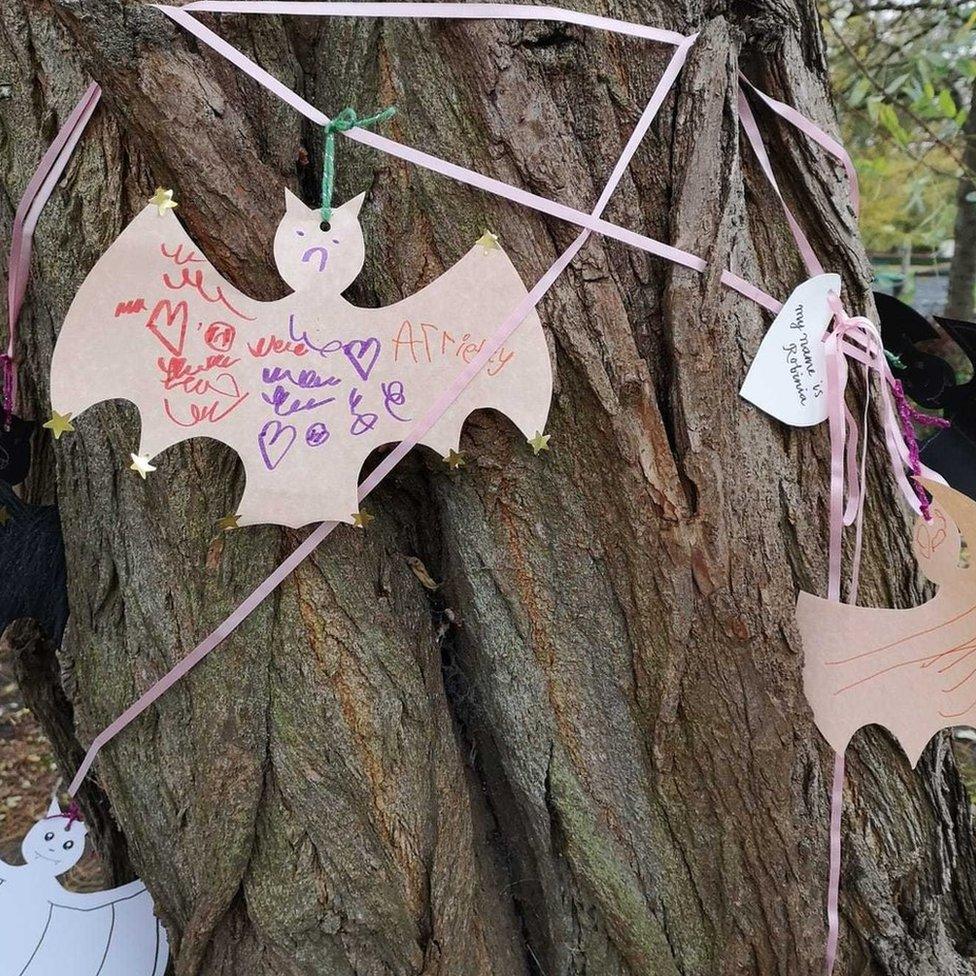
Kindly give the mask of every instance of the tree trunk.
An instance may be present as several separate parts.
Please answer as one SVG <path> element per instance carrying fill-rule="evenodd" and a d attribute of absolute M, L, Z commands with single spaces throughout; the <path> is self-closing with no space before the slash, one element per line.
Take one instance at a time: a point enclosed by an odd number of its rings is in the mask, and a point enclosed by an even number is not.
<path fill-rule="evenodd" d="M 954 228 L 954 250 L 949 273 L 949 286 L 946 313 L 948 317 L 971 321 L 976 313 L 976 182 L 971 175 L 976 172 L 976 82 L 974 84 L 970 110 L 963 128 L 964 145 L 963 161 L 966 171 L 959 181 L 956 197 L 957 211 Z"/>
<path fill-rule="evenodd" d="M 607 240 L 593 239 L 540 307 L 556 365 L 551 453 L 535 458 L 505 419 L 477 414 L 463 436 L 470 462 L 458 476 L 426 451 L 415 451 L 369 500 L 376 520 L 365 533 L 342 527 L 204 663 L 102 753 L 96 773 L 171 934 L 179 975 L 680 976 L 815 974 L 822 970 L 830 757 L 805 704 L 793 610 L 797 589 L 825 589 L 827 431 L 783 429 L 736 394 L 770 317 L 717 280 L 726 264 L 784 298 L 803 276 L 778 205 L 736 137 L 736 71 L 832 129 L 823 49 L 813 0 L 756 0 L 735 4 L 633 0 L 588 9 L 701 36 L 679 82 L 611 203 L 609 219 L 709 257 L 713 271 L 701 277 Z M 320 133 L 147 6 L 113 0 L 5 0 L 0 13 L 0 47 L 11 96 L 0 103 L 5 222 L 42 150 L 91 76 L 105 87 L 104 102 L 41 223 L 23 334 L 25 413 L 47 413 L 47 371 L 58 324 L 83 276 L 157 184 L 174 187 L 189 233 L 234 283 L 263 299 L 282 293 L 269 254 L 286 184 L 314 200 Z M 206 22 L 323 110 L 398 105 L 392 136 L 587 211 L 594 204 L 672 49 L 559 25 L 225 17 Z M 37 501 L 57 490 L 68 558 L 71 616 L 59 658 L 79 740 L 84 744 L 230 612 L 306 533 L 263 526 L 215 537 L 214 521 L 232 510 L 243 486 L 237 458 L 207 439 L 173 447 L 146 483 L 121 470 L 139 435 L 136 411 L 120 401 L 95 408 L 36 464 L 28 494 Z M 976 857 L 969 807 L 944 736 L 933 742 L 915 773 L 885 733 L 864 731 L 849 750 L 839 974 L 972 974 L 976 926 Z M 531 284 L 578 231 L 346 141 L 339 147 L 338 200 L 366 188 L 367 265 L 352 298 L 385 304 L 414 291 L 461 256 L 487 225 Z M 870 274 L 839 171 L 792 130 L 761 114 L 783 186 L 827 267 L 844 272 L 852 308 L 867 308 Z M 908 532 L 876 451 L 862 590 L 864 602 L 908 604 L 921 598 L 908 555 Z M 409 569 L 415 555 L 443 585 L 431 594 Z"/>

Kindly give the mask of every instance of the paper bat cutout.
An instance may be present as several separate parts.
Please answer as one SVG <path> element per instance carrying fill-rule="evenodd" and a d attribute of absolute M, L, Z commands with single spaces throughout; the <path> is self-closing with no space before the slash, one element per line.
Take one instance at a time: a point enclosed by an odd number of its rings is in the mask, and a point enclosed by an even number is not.
<path fill-rule="evenodd" d="M 820 731 L 837 752 L 842 754 L 856 729 L 869 724 L 882 724 L 897 737 L 914 767 L 930 738 L 941 729 L 959 725 L 976 725 L 976 546 L 976 502 L 948 486 L 926 481 L 924 485 L 933 496 L 932 521 L 917 520 L 913 545 L 922 573 L 939 588 L 934 599 L 912 609 L 873 609 L 841 604 L 801 591 L 797 605 L 797 621 L 804 649 L 804 687 Z M 960 535 L 967 541 L 969 565 L 961 565 Z"/>
<path fill-rule="evenodd" d="M 340 296 L 361 271 L 365 251 L 358 215 L 363 195 L 334 210 L 329 225 L 286 189 L 286 212 L 275 235 L 274 252 L 277 268 L 294 293 L 278 302 L 259 303 L 230 286 L 199 252 L 173 213 L 150 205 L 136 216 L 85 279 L 68 313 L 54 353 L 51 380 L 51 407 L 60 414 L 77 414 L 103 399 L 126 398 L 138 406 L 143 420 L 139 455 L 152 457 L 175 443 L 203 435 L 231 445 L 245 463 L 246 487 L 239 508 L 240 524 L 271 522 L 295 527 L 321 520 L 350 521 L 359 508 L 356 483 L 364 460 L 376 447 L 399 441 L 439 398 L 527 292 L 517 272 L 492 235 L 488 235 L 439 278 L 414 295 L 386 308 L 357 308 Z M 551 362 L 539 319 L 533 312 L 421 441 L 443 455 L 458 447 L 463 420 L 475 409 L 493 407 L 508 415 L 527 437 L 545 428 L 552 392 Z"/>
<path fill-rule="evenodd" d="M 63 814 L 54 800 L 46 818 L 33 825 L 21 844 L 25 865 L 16 866 L 0 861 L 0 976 L 164 976 L 168 957 L 168 944 L 165 930 L 155 916 L 152 899 L 140 880 L 111 890 L 91 893 L 68 892 L 56 879 L 76 864 L 84 853 L 87 829 L 81 821 Z"/>

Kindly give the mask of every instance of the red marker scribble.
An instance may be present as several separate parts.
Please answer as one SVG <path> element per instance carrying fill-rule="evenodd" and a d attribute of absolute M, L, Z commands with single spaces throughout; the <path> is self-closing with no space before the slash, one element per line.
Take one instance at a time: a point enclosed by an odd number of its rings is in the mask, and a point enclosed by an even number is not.
<path fill-rule="evenodd" d="M 204 263 L 206 259 L 202 258 L 196 256 L 196 252 L 192 250 L 184 257 L 182 255 L 184 244 L 179 244 L 173 252 L 167 250 L 165 243 L 161 244 L 161 251 L 164 256 L 174 261 L 176 264 L 181 266 L 188 263 Z"/>
<path fill-rule="evenodd" d="M 212 391 L 225 396 L 238 396 L 239 392 L 236 379 L 227 371 L 241 360 L 222 355 L 207 356 L 205 363 L 191 366 L 184 357 L 159 358 L 156 363 L 163 374 L 162 384 L 166 390 L 180 389 L 187 394 L 202 395 Z M 224 370 L 211 380 L 200 375 L 214 370 Z"/>
<path fill-rule="evenodd" d="M 305 356 L 308 352 L 308 348 L 301 342 L 294 343 L 289 340 L 285 340 L 271 334 L 259 338 L 255 344 L 248 343 L 248 349 L 251 355 L 257 358 L 263 358 L 271 354 L 289 353 L 298 356 Z"/>
<path fill-rule="evenodd" d="M 115 309 L 114 317 L 117 318 L 123 315 L 129 315 L 147 310 L 146 301 L 142 298 L 131 300 L 125 300 L 118 303 Z"/>
<path fill-rule="evenodd" d="M 169 419 L 174 423 L 185 428 L 190 428 L 205 422 L 218 423 L 226 417 L 249 397 L 249 393 L 243 393 L 229 405 L 221 410 L 221 402 L 217 400 L 207 407 L 194 403 L 189 404 L 190 417 L 188 421 L 181 420 L 174 416 L 168 399 L 164 399 L 164 410 Z"/>
<path fill-rule="evenodd" d="M 218 320 L 209 323 L 204 333 L 204 342 L 217 353 L 227 353 L 232 347 L 236 338 L 236 330 L 234 326 L 226 322 Z"/>
<path fill-rule="evenodd" d="M 146 324 L 147 329 L 154 334 L 167 350 L 177 357 L 182 356 L 185 342 L 189 312 L 187 302 L 182 301 L 175 305 L 164 299 L 157 302 Z"/>
<path fill-rule="evenodd" d="M 212 304 L 221 303 L 236 316 L 248 321 L 254 321 L 254 317 L 249 316 L 237 309 L 229 302 L 224 294 L 221 286 L 217 286 L 215 294 L 208 294 L 204 285 L 204 273 L 202 269 L 196 269 L 191 275 L 191 268 L 181 267 L 181 278 L 178 283 L 174 283 L 168 272 L 163 274 L 163 282 L 166 287 L 172 290 L 180 290 L 186 286 L 198 292 L 205 301 Z"/>

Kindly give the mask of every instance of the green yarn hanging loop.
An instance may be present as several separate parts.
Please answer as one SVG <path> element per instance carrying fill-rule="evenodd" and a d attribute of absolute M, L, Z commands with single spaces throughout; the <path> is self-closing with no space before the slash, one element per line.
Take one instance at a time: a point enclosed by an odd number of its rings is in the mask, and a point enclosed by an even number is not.
<path fill-rule="evenodd" d="M 323 169 L 321 195 L 321 216 L 323 224 L 331 220 L 335 172 L 335 135 L 339 132 L 345 132 L 355 127 L 368 128 L 386 120 L 393 116 L 397 110 L 392 106 L 374 115 L 360 119 L 353 108 L 346 107 L 324 127 Z"/>

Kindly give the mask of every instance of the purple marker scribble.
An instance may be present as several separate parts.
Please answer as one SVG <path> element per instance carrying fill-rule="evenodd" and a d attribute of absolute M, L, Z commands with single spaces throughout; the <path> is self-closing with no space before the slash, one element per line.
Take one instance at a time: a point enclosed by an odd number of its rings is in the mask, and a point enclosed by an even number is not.
<path fill-rule="evenodd" d="M 305 438 L 307 445 L 311 447 L 317 447 L 327 442 L 330 436 L 330 432 L 325 424 L 320 422 L 317 422 L 310 425 L 306 431 Z"/>
<path fill-rule="evenodd" d="M 354 418 L 350 428 L 350 433 L 355 436 L 369 432 L 375 427 L 379 419 L 377 414 L 372 412 L 359 412 L 358 407 L 363 397 L 354 386 L 350 392 L 348 400 L 350 411 Z"/>
<path fill-rule="evenodd" d="M 276 420 L 271 420 L 266 423 L 259 433 L 258 438 L 258 445 L 264 462 L 268 470 L 274 470 L 281 462 L 292 446 L 297 436 L 297 429 L 291 425 L 285 425 Z"/>
<path fill-rule="evenodd" d="M 302 389 L 316 389 L 326 386 L 339 386 L 342 381 L 334 376 L 323 376 L 314 369 L 301 369 L 296 376 L 290 368 L 274 367 L 262 367 L 262 382 L 269 384 L 277 384 L 288 382 Z"/>
<path fill-rule="evenodd" d="M 388 383 L 381 383 L 381 389 L 384 399 L 384 406 L 389 415 L 395 419 L 402 422 L 410 422 L 411 418 L 399 416 L 392 407 L 403 407 L 406 402 L 406 398 L 402 381 L 395 380 Z"/>
<path fill-rule="evenodd" d="M 262 399 L 274 408 L 275 413 L 281 417 L 287 417 L 301 411 L 313 410 L 334 401 L 336 397 L 329 397 L 318 400 L 309 397 L 304 403 L 297 397 L 293 397 L 285 387 L 278 385 L 270 396 L 266 393 L 262 393 Z"/>
<path fill-rule="evenodd" d="M 346 356 L 363 380 L 367 381 L 380 355 L 381 347 L 379 340 L 375 338 L 362 339 L 348 341 L 343 348 Z"/>
<path fill-rule="evenodd" d="M 325 247 L 319 246 L 314 246 L 307 249 L 304 253 L 301 259 L 302 263 L 310 263 L 312 257 L 317 251 L 319 255 L 319 265 L 316 271 L 321 272 L 325 270 L 328 260 L 328 251 Z"/>

